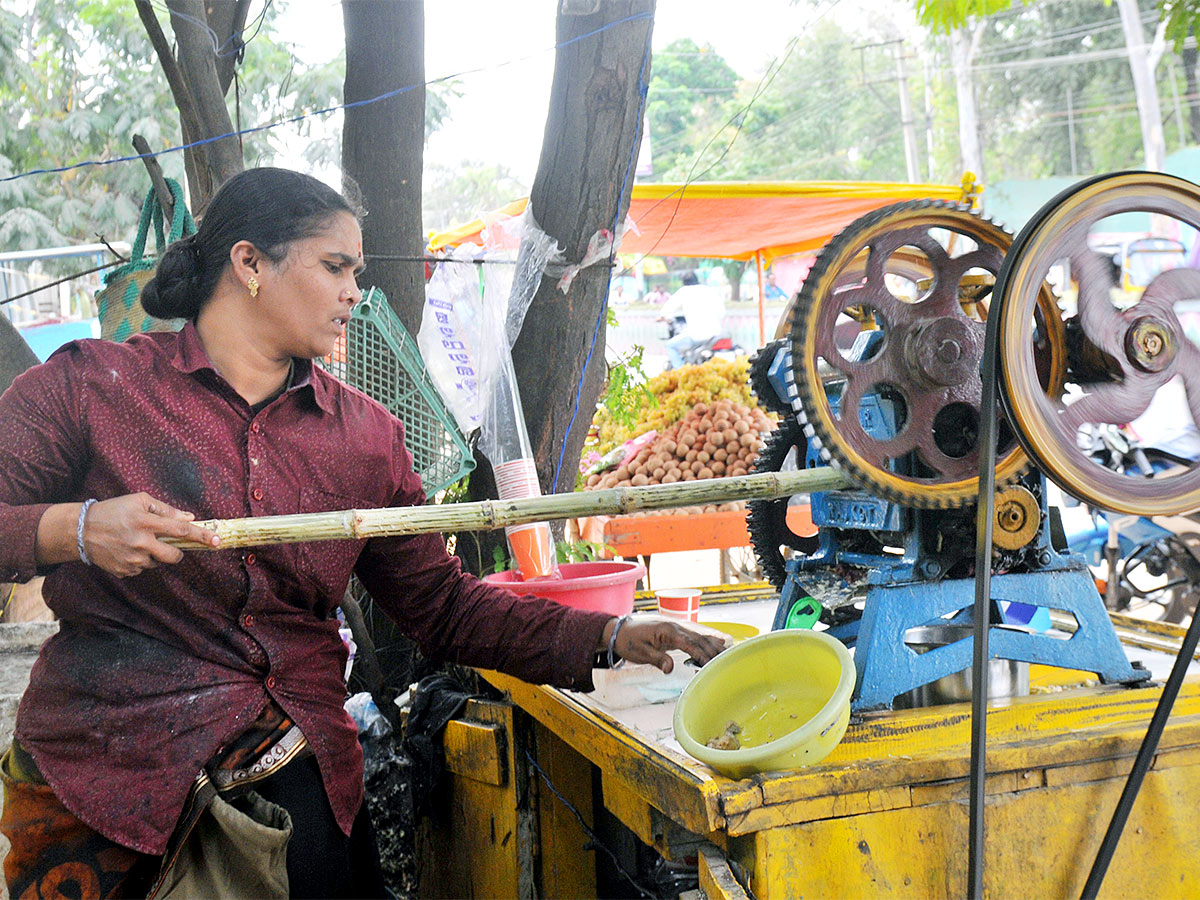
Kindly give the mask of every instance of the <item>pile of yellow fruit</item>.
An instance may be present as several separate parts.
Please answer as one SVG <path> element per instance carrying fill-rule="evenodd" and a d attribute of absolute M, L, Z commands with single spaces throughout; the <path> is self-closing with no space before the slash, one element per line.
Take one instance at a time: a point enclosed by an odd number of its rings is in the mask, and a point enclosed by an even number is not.
<path fill-rule="evenodd" d="M 602 454 L 632 438 L 652 430 L 663 433 L 672 425 L 682 420 L 699 404 L 711 404 L 721 400 L 731 401 L 746 409 L 757 409 L 758 405 L 749 384 L 749 363 L 744 357 L 735 360 L 713 359 L 701 365 L 691 365 L 667 371 L 648 379 L 645 387 L 654 400 L 647 398 L 632 427 L 626 427 L 613 420 L 604 409 L 598 411 L 593 421 L 593 429 L 597 439 L 586 448 Z"/>

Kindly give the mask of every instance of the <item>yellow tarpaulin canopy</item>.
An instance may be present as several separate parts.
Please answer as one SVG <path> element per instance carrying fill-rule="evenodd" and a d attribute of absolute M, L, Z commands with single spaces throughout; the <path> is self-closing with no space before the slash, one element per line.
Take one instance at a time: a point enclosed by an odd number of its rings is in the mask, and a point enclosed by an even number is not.
<path fill-rule="evenodd" d="M 759 258 L 766 263 L 777 257 L 819 249 L 848 224 L 872 210 L 903 200 L 924 199 L 965 200 L 974 186 L 877 182 L 709 182 L 688 184 L 634 184 L 628 215 L 634 227 L 624 234 L 620 248 L 622 254 L 723 258 L 745 260 Z M 432 236 L 429 246 L 432 251 L 470 241 L 479 242 L 479 232 L 491 221 L 520 214 L 528 201 L 523 198 L 470 223 Z"/>

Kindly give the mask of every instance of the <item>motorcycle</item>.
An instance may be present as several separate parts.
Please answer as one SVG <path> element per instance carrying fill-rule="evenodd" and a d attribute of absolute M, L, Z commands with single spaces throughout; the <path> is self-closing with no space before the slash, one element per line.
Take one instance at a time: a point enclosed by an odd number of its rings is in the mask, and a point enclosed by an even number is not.
<path fill-rule="evenodd" d="M 1195 612 L 1200 595 L 1200 520 L 1196 515 L 1157 520 L 1133 515 L 1120 515 L 1087 506 L 1091 525 L 1067 534 L 1068 547 L 1083 554 L 1090 564 L 1106 573 L 1103 588 L 1106 607 L 1113 611 L 1143 615 L 1150 611 L 1161 621 L 1179 625 Z M 1089 455 L 1099 464 L 1123 473 L 1148 477 L 1191 460 L 1166 450 L 1142 445 L 1127 428 L 1104 424 L 1079 437 L 1090 442 Z M 1064 507 L 1079 507 L 1079 502 L 1064 496 Z"/>
<path fill-rule="evenodd" d="M 718 334 L 680 353 L 685 365 L 700 365 L 714 358 L 733 360 L 740 356 L 746 356 L 746 351 L 735 343 L 729 334 Z M 682 316 L 677 316 L 665 322 L 666 340 L 682 332 L 686 326 L 686 319 Z"/>

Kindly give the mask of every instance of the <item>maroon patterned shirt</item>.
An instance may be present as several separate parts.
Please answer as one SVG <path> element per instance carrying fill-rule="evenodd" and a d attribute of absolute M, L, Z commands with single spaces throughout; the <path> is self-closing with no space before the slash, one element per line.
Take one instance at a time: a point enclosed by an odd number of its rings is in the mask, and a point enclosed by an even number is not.
<path fill-rule="evenodd" d="M 206 761 L 253 720 L 272 697 L 294 718 L 315 751 L 333 811 L 347 834 L 363 797 L 362 760 L 353 723 L 343 710 L 345 649 L 332 617 L 353 570 L 378 602 L 431 658 L 503 670 L 528 681 L 591 690 L 591 660 L 608 616 L 514 595 L 462 573 L 438 534 L 364 541 L 324 541 L 237 550 L 188 551 L 183 561 L 121 580 L 77 562 L 46 569 L 45 600 L 61 621 L 61 630 L 44 645 L 18 712 L 17 733 L 60 800 L 86 823 L 111 839 L 145 853 L 161 854 L 194 777 Z M 297 360 L 296 384 L 257 413 L 215 372 L 191 323 L 179 333 L 136 336 L 125 343 L 75 341 L 17 379 L 0 401 L 0 580 L 26 581 L 36 573 L 34 550 L 37 525 L 48 504 L 145 492 L 205 519 L 422 504 L 425 498 L 399 423 L 383 407 L 307 362 Z"/>

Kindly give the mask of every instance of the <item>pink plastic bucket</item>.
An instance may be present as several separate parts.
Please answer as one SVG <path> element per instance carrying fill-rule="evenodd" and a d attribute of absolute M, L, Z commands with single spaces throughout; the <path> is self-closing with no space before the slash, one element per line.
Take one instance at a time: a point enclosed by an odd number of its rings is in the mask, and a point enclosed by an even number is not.
<path fill-rule="evenodd" d="M 629 614 L 633 609 L 635 585 L 645 574 L 645 567 L 638 563 L 618 560 L 559 564 L 562 578 L 558 580 L 542 579 L 525 582 L 517 571 L 507 571 L 485 576 L 485 581 L 504 587 L 518 594 L 531 594 L 553 600 L 574 608 L 606 612 L 618 616 Z"/>

